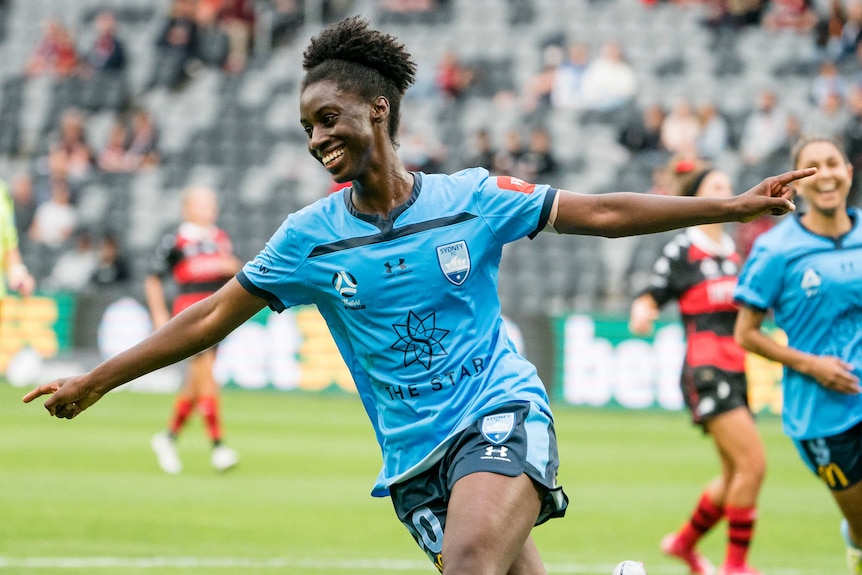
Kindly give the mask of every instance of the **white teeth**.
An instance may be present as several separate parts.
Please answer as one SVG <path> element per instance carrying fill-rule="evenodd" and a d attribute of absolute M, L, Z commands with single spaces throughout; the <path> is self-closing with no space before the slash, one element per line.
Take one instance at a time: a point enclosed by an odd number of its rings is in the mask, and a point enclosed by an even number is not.
<path fill-rule="evenodd" d="M 322 157 L 321 160 L 324 165 L 328 165 L 330 163 L 334 160 L 343 155 L 343 148 L 339 148 Z"/>

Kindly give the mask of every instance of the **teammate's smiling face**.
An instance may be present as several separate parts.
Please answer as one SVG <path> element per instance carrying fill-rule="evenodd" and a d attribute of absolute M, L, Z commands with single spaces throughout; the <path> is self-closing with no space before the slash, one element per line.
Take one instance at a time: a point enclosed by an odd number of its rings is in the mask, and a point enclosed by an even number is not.
<path fill-rule="evenodd" d="M 799 153 L 797 163 L 797 168 L 817 167 L 817 171 L 814 175 L 797 181 L 796 186 L 799 193 L 810 207 L 814 210 L 828 216 L 834 216 L 837 212 L 845 209 L 852 179 L 852 167 L 846 160 L 843 154 L 831 141 L 815 141 L 806 145 Z"/>
<path fill-rule="evenodd" d="M 376 141 L 380 137 L 374 127 L 380 123 L 377 105 L 363 100 L 355 94 L 340 87 L 335 82 L 323 80 L 309 85 L 303 91 L 300 98 L 301 123 L 307 136 L 308 149 L 312 156 L 322 163 L 338 183 L 358 179 L 371 168 Z"/>

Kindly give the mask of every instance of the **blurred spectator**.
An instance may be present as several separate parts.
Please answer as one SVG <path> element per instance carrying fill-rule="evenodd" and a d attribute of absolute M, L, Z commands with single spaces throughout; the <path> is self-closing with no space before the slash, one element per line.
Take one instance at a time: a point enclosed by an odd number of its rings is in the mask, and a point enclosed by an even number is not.
<path fill-rule="evenodd" d="M 278 46 L 284 44 L 289 43 L 301 29 L 304 23 L 304 6 L 301 0 L 269 0 L 268 9 L 269 9 L 268 16 L 270 28 L 268 35 L 268 40 L 272 46 Z"/>
<path fill-rule="evenodd" d="M 86 230 L 78 230 L 74 235 L 74 245 L 60 254 L 53 266 L 50 273 L 43 283 L 43 288 L 50 291 L 65 291 L 80 292 L 90 283 L 90 279 L 98 264 L 98 255 L 93 246 L 91 234 Z"/>
<path fill-rule="evenodd" d="M 95 20 L 96 37 L 90 49 L 85 55 L 81 72 L 85 74 L 103 72 L 119 72 L 124 70 L 126 66 L 126 55 L 124 45 L 117 36 L 117 23 L 114 13 L 108 9 L 98 13 Z"/>
<path fill-rule="evenodd" d="M 518 177 L 523 179 L 523 171 L 522 161 L 526 152 L 522 137 L 518 130 L 513 128 L 506 131 L 503 146 L 497 153 L 494 158 L 494 162 L 491 171 L 497 174 Z"/>
<path fill-rule="evenodd" d="M 837 95 L 842 102 L 846 98 L 849 86 L 845 77 L 840 74 L 837 65 L 833 62 L 828 60 L 821 63 L 818 74 L 812 80 L 810 97 L 815 106 L 819 107 L 823 106 L 827 98 L 833 95 Z"/>
<path fill-rule="evenodd" d="M 591 63 L 591 55 L 588 45 L 578 42 L 569 45 L 565 60 L 557 67 L 550 96 L 552 107 L 559 109 L 581 109 L 584 105 L 584 77 Z"/>
<path fill-rule="evenodd" d="M 419 171 L 428 173 L 441 171 L 442 163 L 446 156 L 446 151 L 443 145 L 427 136 L 425 131 L 412 130 L 407 123 L 402 123 L 400 129 L 398 154 L 407 169 L 411 171 Z"/>
<path fill-rule="evenodd" d="M 763 27 L 769 31 L 789 30 L 801 33 L 811 32 L 817 24 L 818 18 L 810 0 L 771 0 L 763 17 Z"/>
<path fill-rule="evenodd" d="M 156 40 L 157 52 L 158 52 L 154 70 L 148 87 L 159 85 L 174 89 L 178 89 L 188 77 L 187 68 L 196 53 L 197 45 L 197 38 L 196 7 L 195 0 L 173 0 L 169 14 Z"/>
<path fill-rule="evenodd" d="M 698 137 L 701 129 L 700 122 L 689 101 L 685 98 L 678 98 L 662 122 L 661 131 L 661 141 L 664 148 L 673 154 L 696 154 Z"/>
<path fill-rule="evenodd" d="M 853 168 L 853 183 L 848 201 L 849 205 L 860 206 L 860 188 L 862 188 L 862 88 L 853 88 L 848 98 L 849 117 L 842 135 L 848 156 Z"/>
<path fill-rule="evenodd" d="M 849 119 L 849 114 L 842 99 L 837 94 L 833 93 L 826 96 L 822 103 L 813 110 L 807 114 L 804 124 L 804 131 L 807 133 L 826 135 L 832 137 L 838 137 L 842 134 Z"/>
<path fill-rule="evenodd" d="M 63 113 L 58 131 L 49 148 L 49 164 L 63 166 L 66 174 L 69 179 L 77 182 L 87 177 L 94 163 L 95 155 L 87 140 L 86 131 L 86 115 L 78 109 L 70 108 Z"/>
<path fill-rule="evenodd" d="M 543 111 L 550 108 L 552 95 L 559 68 L 563 64 L 564 54 L 562 47 L 556 44 L 550 44 L 542 50 L 542 62 L 540 71 L 528 79 L 523 88 L 523 108 L 528 113 L 538 110 Z"/>
<path fill-rule="evenodd" d="M 129 144 L 126 151 L 125 158 L 127 169 L 138 170 L 155 166 L 160 163 L 160 155 L 158 149 L 159 131 L 150 112 L 143 108 L 138 108 L 133 112 Z"/>
<path fill-rule="evenodd" d="M 633 68 L 625 61 L 621 43 L 614 41 L 609 41 L 603 44 L 600 54 L 589 63 L 581 78 L 581 88 L 585 107 L 592 110 L 607 111 L 617 109 L 632 101 L 637 94 L 638 82 Z"/>
<path fill-rule="evenodd" d="M 645 107 L 639 115 L 633 117 L 621 125 L 618 135 L 617 141 L 628 150 L 633 153 L 660 151 L 664 150 L 661 138 L 662 125 L 665 118 L 665 112 L 662 104 L 654 103 Z"/>
<path fill-rule="evenodd" d="M 749 114 L 744 123 L 740 144 L 740 149 L 743 161 L 749 164 L 756 164 L 780 148 L 785 142 L 787 138 L 787 114 L 779 108 L 776 94 L 768 89 L 759 93 L 755 109 Z"/>
<path fill-rule="evenodd" d="M 378 0 L 378 7 L 383 11 L 395 13 L 412 14 L 427 12 L 431 12 L 436 6 L 436 0 Z"/>
<path fill-rule="evenodd" d="M 78 58 L 74 40 L 70 32 L 59 21 L 51 19 L 45 22 L 42 38 L 26 64 L 24 73 L 29 76 L 35 76 L 49 74 L 64 76 L 73 74 L 77 70 Z"/>
<path fill-rule="evenodd" d="M 195 12 L 195 18 L 197 29 L 193 58 L 202 64 L 222 69 L 226 64 L 229 55 L 230 45 L 230 38 L 218 21 L 218 0 L 198 0 L 197 8 Z"/>
<path fill-rule="evenodd" d="M 125 160 L 128 138 L 128 129 L 125 123 L 118 117 L 113 123 L 109 131 L 105 145 L 99 154 L 97 160 L 98 167 L 102 170 L 108 172 L 125 172 L 129 171 Z"/>
<path fill-rule="evenodd" d="M 98 260 L 90 279 L 91 283 L 98 287 L 103 287 L 112 286 L 126 283 L 130 278 L 130 273 L 128 263 L 121 253 L 119 244 L 116 237 L 109 232 L 102 237 L 98 249 Z"/>
<path fill-rule="evenodd" d="M 39 204 L 35 211 L 32 224 L 29 230 L 29 237 L 36 244 L 44 246 L 54 250 L 60 249 L 71 236 L 78 222 L 78 214 L 71 202 L 71 192 L 68 184 L 64 179 L 51 179 L 51 197 L 46 202 Z"/>
<path fill-rule="evenodd" d="M 235 73 L 244 70 L 247 64 L 248 55 L 253 45 L 256 23 L 256 10 L 253 0 L 208 0 L 218 4 L 217 17 L 218 22 L 229 38 L 229 49 L 225 69 L 229 72 Z"/>
<path fill-rule="evenodd" d="M 558 175 L 559 164 L 554 155 L 551 136 L 546 127 L 538 126 L 531 129 L 529 139 L 528 148 L 521 161 L 523 179 L 530 182 L 541 182 L 546 183 Z"/>
<path fill-rule="evenodd" d="M 862 0 L 849 0 L 846 6 L 846 19 L 843 25 L 840 36 L 840 58 L 843 59 L 854 56 L 862 40 Z"/>
<path fill-rule="evenodd" d="M 729 128 L 726 120 L 712 101 L 705 101 L 698 107 L 697 114 L 700 125 L 700 129 L 696 142 L 697 151 L 699 156 L 707 160 L 716 160 L 729 147 Z"/>
<path fill-rule="evenodd" d="M 474 77 L 474 73 L 472 69 L 464 65 L 456 51 L 452 49 L 446 49 L 437 65 L 436 72 L 436 87 L 445 99 L 459 100 L 473 81 Z"/>
<path fill-rule="evenodd" d="M 821 60 L 838 61 L 846 56 L 842 42 L 842 30 L 848 18 L 842 0 L 830 0 L 828 12 L 826 16 L 819 19 L 814 29 L 815 44 Z"/>
<path fill-rule="evenodd" d="M 28 231 L 33 221 L 37 207 L 32 177 L 27 173 L 22 173 L 12 178 L 10 191 L 12 200 L 17 233 L 22 250 L 26 252 L 26 245 L 29 240 L 28 235 Z"/>
<path fill-rule="evenodd" d="M 768 0 L 714 0 L 707 3 L 710 13 L 704 23 L 708 26 L 719 29 L 737 29 L 746 26 L 759 26 L 762 20 L 763 12 Z"/>
<path fill-rule="evenodd" d="M 474 133 L 472 148 L 462 167 L 483 167 L 491 171 L 494 169 L 496 153 L 497 153 L 492 140 L 490 132 L 485 128 L 481 128 Z"/>

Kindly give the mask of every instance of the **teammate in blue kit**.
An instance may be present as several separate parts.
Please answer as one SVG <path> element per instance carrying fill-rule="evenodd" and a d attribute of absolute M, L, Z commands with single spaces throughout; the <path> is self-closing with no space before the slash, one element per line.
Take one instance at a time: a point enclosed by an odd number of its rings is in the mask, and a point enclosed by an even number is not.
<path fill-rule="evenodd" d="M 818 168 L 816 175 L 799 180 L 796 185 L 808 209 L 787 219 L 757 238 L 740 277 L 735 297 L 742 305 L 735 327 L 735 337 L 744 348 L 785 365 L 783 384 L 783 411 L 784 431 L 794 442 L 805 464 L 826 483 L 844 516 L 842 530 L 847 546 L 848 566 L 852 575 L 862 575 L 862 397 L 859 384 L 862 368 L 862 210 L 846 205 L 852 181 L 852 167 L 840 145 L 828 138 L 812 137 L 801 140 L 793 149 L 793 165 Z M 775 322 L 787 335 L 788 346 L 780 345 L 760 329 L 767 311 L 773 311 Z"/>
<path fill-rule="evenodd" d="M 634 194 L 581 195 L 506 177 L 491 177 L 482 167 L 447 175 L 408 172 L 397 157 L 397 138 L 401 98 L 414 79 L 415 63 L 396 38 L 371 29 L 363 18 L 353 17 L 332 25 L 312 40 L 304 54 L 299 114 L 310 152 L 337 181 L 352 185 L 290 215 L 256 258 L 216 294 L 182 312 L 141 343 L 84 374 L 42 385 L 25 396 L 25 402 L 52 393 L 45 405 L 52 416 L 72 419 L 119 385 L 212 346 L 266 305 L 277 311 L 299 304 L 315 304 L 322 314 L 353 377 L 382 449 L 383 464 L 372 494 L 391 497 L 398 516 L 440 570 L 447 574 L 537 575 L 546 573 L 531 533 L 533 526 L 565 512 L 567 500 L 557 483 L 557 448 L 548 397 L 534 367 L 516 352 L 505 330 L 495 284 L 503 244 L 552 228 L 558 232 L 614 236 L 648 233 L 709 222 L 752 219 L 769 212 L 793 210 L 791 182 L 815 170 L 796 171 L 769 178 L 743 195 L 727 199 L 664 197 Z"/>

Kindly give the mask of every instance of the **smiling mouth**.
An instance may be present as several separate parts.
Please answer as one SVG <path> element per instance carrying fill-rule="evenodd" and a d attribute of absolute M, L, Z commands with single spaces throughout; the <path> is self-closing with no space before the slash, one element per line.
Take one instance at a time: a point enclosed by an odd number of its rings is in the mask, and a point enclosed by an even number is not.
<path fill-rule="evenodd" d="M 327 166 L 335 160 L 341 157 L 344 153 L 344 148 L 342 147 L 337 149 L 330 152 L 321 158 L 321 162 L 322 162 L 324 166 Z"/>

